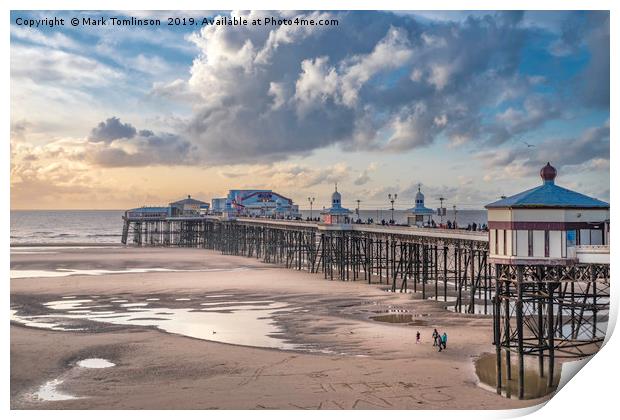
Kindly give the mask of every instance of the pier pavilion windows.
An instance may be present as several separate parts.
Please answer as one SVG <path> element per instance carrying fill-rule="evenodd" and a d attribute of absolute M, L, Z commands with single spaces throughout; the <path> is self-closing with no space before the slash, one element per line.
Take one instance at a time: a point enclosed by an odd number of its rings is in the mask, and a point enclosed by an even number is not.
<path fill-rule="evenodd" d="M 590 230 L 590 244 L 593 245 L 604 245 L 603 242 L 603 230 L 601 229 L 594 229 Z"/>
<path fill-rule="evenodd" d="M 575 230 L 568 230 L 566 233 L 566 247 L 569 248 L 573 247 L 577 245 L 577 231 Z"/>
<path fill-rule="evenodd" d="M 545 257 L 549 257 L 550 255 L 550 239 L 549 232 L 550 231 L 546 230 L 544 232 L 544 255 Z"/>
<path fill-rule="evenodd" d="M 603 231 L 600 229 L 580 229 L 578 235 L 579 241 L 578 245 L 603 245 Z"/>
<path fill-rule="evenodd" d="M 533 232 L 532 230 L 528 230 L 527 233 L 528 240 L 527 244 L 528 248 L 527 247 L 528 251 L 527 255 L 531 258 L 534 254 L 534 246 L 533 241 L 534 243 L 534 237 Z"/>
<path fill-rule="evenodd" d="M 506 230 L 503 230 L 503 251 L 503 255 L 508 255 L 507 248 L 507 235 Z"/>
<path fill-rule="evenodd" d="M 501 230 L 499 229 L 497 230 L 496 249 L 496 253 L 499 255 L 506 255 L 505 252 L 505 230 Z"/>
<path fill-rule="evenodd" d="M 528 255 L 528 230 L 516 230 L 516 235 L 517 239 L 516 244 L 516 256 L 524 256 Z"/>
<path fill-rule="evenodd" d="M 545 231 L 541 230 L 533 230 L 533 257 L 544 257 L 545 253 Z"/>
<path fill-rule="evenodd" d="M 549 257 L 556 258 L 565 258 L 565 253 L 563 256 L 562 248 L 563 250 L 562 244 L 563 238 L 562 240 L 563 232 L 559 231 L 549 230 Z"/>
<path fill-rule="evenodd" d="M 566 252 L 567 246 L 567 233 L 566 231 L 562 231 L 561 234 L 561 258 L 566 258 L 567 256 L 567 250 Z"/>

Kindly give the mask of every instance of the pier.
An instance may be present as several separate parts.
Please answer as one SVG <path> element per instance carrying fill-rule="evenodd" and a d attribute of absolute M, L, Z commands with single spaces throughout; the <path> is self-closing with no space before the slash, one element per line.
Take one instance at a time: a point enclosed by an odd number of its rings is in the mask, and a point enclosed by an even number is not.
<path fill-rule="evenodd" d="M 496 391 L 510 397 L 513 358 L 516 358 L 517 397 L 521 400 L 525 395 L 525 357 L 538 359 L 538 376 L 546 378 L 549 391 L 553 390 L 556 361 L 593 355 L 602 345 L 607 328 L 610 301 L 609 240 L 609 204 L 556 185 L 557 170 L 548 162 L 540 171 L 541 185 L 486 205 L 489 232 L 423 227 L 435 224 L 427 220 L 434 212 L 424 206 L 424 197 L 419 188 L 409 220 L 410 226 L 352 223 L 350 210 L 342 206 L 342 196 L 335 185 L 330 208 L 321 211 L 322 221 L 282 220 L 266 217 L 243 217 L 246 206 L 233 207 L 237 202 L 234 189 L 221 215 L 201 214 L 199 210 L 205 203 L 190 198 L 172 203 L 169 208 L 155 207 L 135 209 L 125 212 L 122 243 L 143 246 L 194 247 L 218 251 L 223 254 L 256 258 L 268 263 L 319 274 L 331 281 L 362 281 L 372 284 L 384 284 L 387 292 L 414 293 L 420 298 L 446 302 L 446 308 L 465 315 L 491 315 L 493 319 L 493 342 L 496 354 Z M 261 194 L 263 201 L 281 196 L 267 191 L 250 192 L 248 198 Z M 286 199 L 290 209 L 296 209 L 291 200 Z"/>
<path fill-rule="evenodd" d="M 263 262 L 322 275 L 327 280 L 362 281 L 372 284 L 384 284 L 391 292 L 413 292 L 426 299 L 446 302 L 456 313 L 489 315 L 493 317 L 493 343 L 496 347 L 498 364 L 497 391 L 502 394 L 501 358 L 518 357 L 519 397 L 524 395 L 524 357 L 537 357 L 539 361 L 539 375 L 547 377 L 551 387 L 556 359 L 579 358 L 594 354 L 600 347 L 604 338 L 609 307 L 609 263 L 581 263 L 552 267 L 543 264 L 519 265 L 490 263 L 489 258 L 489 240 L 487 232 L 362 224 L 328 225 L 314 222 L 209 216 L 195 217 L 124 218 L 122 243 L 139 246 L 187 247 L 205 248 L 225 254 L 259 259 Z M 511 380 L 513 375 L 508 362 L 505 380 Z"/>

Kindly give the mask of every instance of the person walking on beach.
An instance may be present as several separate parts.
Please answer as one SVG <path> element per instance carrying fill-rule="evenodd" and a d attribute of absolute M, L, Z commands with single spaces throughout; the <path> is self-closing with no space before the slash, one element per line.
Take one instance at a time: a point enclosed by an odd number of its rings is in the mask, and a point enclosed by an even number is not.
<path fill-rule="evenodd" d="M 441 338 L 441 344 L 443 347 L 443 349 L 446 349 L 447 343 L 447 334 L 448 333 L 444 332 Z"/>
<path fill-rule="evenodd" d="M 417 331 L 416 336 L 416 344 L 419 344 L 420 342 L 420 333 L 421 332 Z"/>
<path fill-rule="evenodd" d="M 439 333 L 438 332 L 435 328 L 432 335 L 433 341 L 434 339 L 433 346 L 437 346 L 438 344 Z"/>
<path fill-rule="evenodd" d="M 438 350 L 439 353 L 440 351 L 441 353 L 443 344 L 442 341 L 442 337 L 438 332 L 437 336 Z"/>

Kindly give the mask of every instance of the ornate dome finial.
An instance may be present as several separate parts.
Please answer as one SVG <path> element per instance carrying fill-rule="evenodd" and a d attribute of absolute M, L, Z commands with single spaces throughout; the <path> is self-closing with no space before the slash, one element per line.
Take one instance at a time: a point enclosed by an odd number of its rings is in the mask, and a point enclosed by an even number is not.
<path fill-rule="evenodd" d="M 544 183 L 554 183 L 554 181 L 557 175 L 557 171 L 554 167 L 550 165 L 550 162 L 547 162 L 546 166 L 543 167 L 540 171 L 540 175 L 543 180 Z"/>

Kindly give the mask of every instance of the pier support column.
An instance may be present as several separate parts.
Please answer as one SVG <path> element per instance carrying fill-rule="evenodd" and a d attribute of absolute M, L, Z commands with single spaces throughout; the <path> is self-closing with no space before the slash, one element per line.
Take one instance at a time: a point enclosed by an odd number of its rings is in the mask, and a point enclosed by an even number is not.
<path fill-rule="evenodd" d="M 500 270 L 499 265 L 495 265 L 496 282 L 495 285 L 495 295 L 493 298 L 493 312 L 494 342 L 496 349 L 496 390 L 497 394 L 501 395 L 502 385 L 502 375 L 501 360 L 502 356 L 501 351 L 501 298 L 500 300 L 501 293 Z"/>
<path fill-rule="evenodd" d="M 524 399 L 524 392 L 525 378 L 523 346 L 523 285 L 523 266 L 517 266 L 517 290 L 516 313 L 517 335 L 517 343 L 518 365 L 519 374 L 518 383 L 518 399 Z"/>
<path fill-rule="evenodd" d="M 507 382 L 512 380 L 511 363 L 511 353 L 510 332 L 511 328 L 510 323 L 510 286 L 511 274 L 507 272 L 507 277 L 504 282 L 505 283 L 504 304 L 504 342 L 505 348 L 506 370 L 506 378 Z M 509 392 L 509 387 L 507 387 L 507 392 Z"/>
<path fill-rule="evenodd" d="M 537 277 L 537 289 L 536 291 L 537 295 L 536 302 L 538 322 L 538 357 L 539 377 L 544 377 L 544 328 L 543 299 L 542 295 L 543 291 L 543 267 L 539 266 L 536 267 Z"/>
<path fill-rule="evenodd" d="M 555 346 L 554 339 L 555 331 L 554 308 L 554 290 L 558 285 L 558 283 L 548 283 L 548 303 L 547 307 L 548 343 L 548 372 L 547 385 L 550 389 L 553 385 L 555 354 L 554 355 Z"/>

